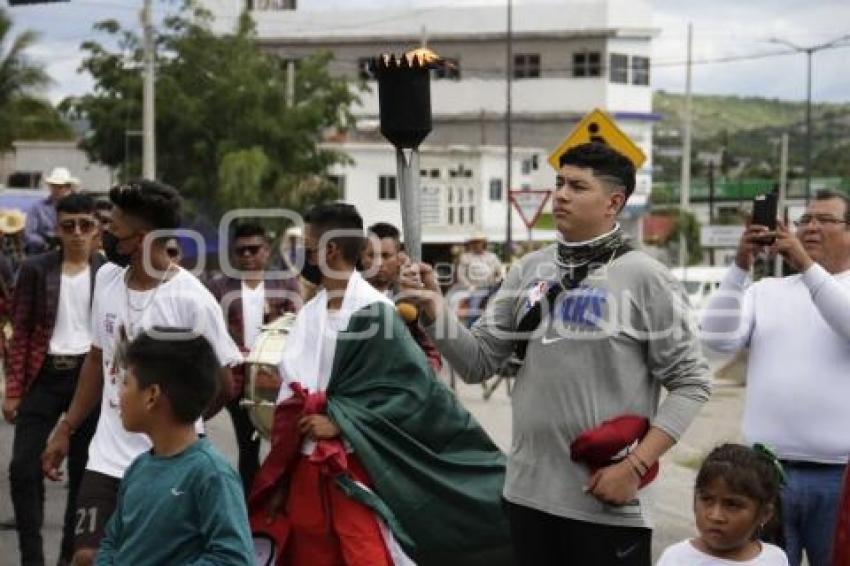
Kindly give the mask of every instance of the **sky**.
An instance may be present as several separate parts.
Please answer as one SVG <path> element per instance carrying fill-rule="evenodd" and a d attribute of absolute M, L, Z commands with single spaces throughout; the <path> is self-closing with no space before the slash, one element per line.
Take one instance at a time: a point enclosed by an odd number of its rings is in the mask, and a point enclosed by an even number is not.
<path fill-rule="evenodd" d="M 821 44 L 850 34 L 850 0 L 652 0 L 654 25 L 660 33 L 653 41 L 652 88 L 676 92 L 684 91 L 687 24 L 693 24 L 693 92 L 701 94 L 730 94 L 800 100 L 806 97 L 806 55 L 769 41 L 778 37 L 802 47 Z M 17 29 L 34 29 L 42 34 L 39 44 L 29 52 L 33 58 L 44 63 L 54 82 L 45 94 L 53 101 L 92 90 L 91 78 L 77 72 L 82 56 L 79 46 L 82 41 L 99 37 L 91 31 L 94 22 L 111 17 L 138 29 L 138 12 L 143 0 L 72 0 L 67 3 L 9 8 Z M 850 40 L 847 47 L 821 51 L 813 56 L 812 95 L 814 101 L 850 102 L 850 75 L 847 62 L 850 57 Z M 415 8 L 445 4 L 458 5 L 505 4 L 505 0 L 355 0 L 298 0 L 302 9 L 321 9 L 386 6 Z M 776 56 L 726 62 L 711 62 L 719 59 L 779 52 L 785 50 L 790 53 Z M 155 0 L 155 10 L 161 15 L 178 4 L 178 0 Z M 515 11 L 528 3 L 557 3 L 557 0 L 514 0 Z"/>

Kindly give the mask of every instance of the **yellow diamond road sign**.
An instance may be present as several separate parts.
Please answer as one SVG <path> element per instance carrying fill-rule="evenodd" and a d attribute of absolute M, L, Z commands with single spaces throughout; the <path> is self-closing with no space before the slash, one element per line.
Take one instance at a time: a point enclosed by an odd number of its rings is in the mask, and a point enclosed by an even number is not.
<path fill-rule="evenodd" d="M 559 170 L 559 160 L 561 155 L 572 147 L 586 143 L 595 142 L 605 143 L 632 161 L 638 170 L 647 159 L 642 150 L 624 133 L 620 130 L 612 119 L 606 113 L 599 109 L 595 109 L 581 120 L 573 130 L 549 157 L 548 161 L 555 170 Z"/>

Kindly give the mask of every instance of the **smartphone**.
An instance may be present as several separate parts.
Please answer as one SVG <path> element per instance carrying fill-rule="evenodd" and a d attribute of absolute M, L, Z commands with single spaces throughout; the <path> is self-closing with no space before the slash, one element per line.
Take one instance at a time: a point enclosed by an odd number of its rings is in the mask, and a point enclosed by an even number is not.
<path fill-rule="evenodd" d="M 777 196 L 774 192 L 770 193 L 758 195 L 754 198 L 753 205 L 752 224 L 765 226 L 772 231 L 776 229 L 777 207 Z"/>
<path fill-rule="evenodd" d="M 776 231 L 777 215 L 777 194 L 774 192 L 765 194 L 761 194 L 754 197 L 753 203 L 752 224 L 766 227 L 771 231 Z M 772 244 L 774 239 L 773 237 L 763 238 L 765 244 Z"/>

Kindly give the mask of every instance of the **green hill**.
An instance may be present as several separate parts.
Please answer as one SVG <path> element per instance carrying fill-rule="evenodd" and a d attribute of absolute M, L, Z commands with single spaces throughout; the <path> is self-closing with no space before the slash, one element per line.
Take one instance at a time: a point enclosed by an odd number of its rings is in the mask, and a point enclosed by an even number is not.
<path fill-rule="evenodd" d="M 802 127 L 805 122 L 805 101 L 789 101 L 756 97 L 723 96 L 709 95 L 694 95 L 692 99 L 693 121 L 692 131 L 695 140 L 715 137 L 725 131 L 731 134 L 741 131 L 793 126 Z M 685 99 L 683 95 L 658 91 L 653 94 L 653 111 L 662 115 L 662 119 L 655 131 L 677 130 L 681 127 Z M 850 102 L 841 104 L 814 104 L 812 108 L 813 122 L 835 119 L 840 116 L 850 117 Z"/>
<path fill-rule="evenodd" d="M 694 157 L 701 152 L 727 152 L 728 159 L 724 160 L 722 175 L 774 178 L 778 177 L 779 147 L 778 141 L 783 132 L 789 133 L 789 158 L 792 176 L 800 173 L 804 163 L 805 133 L 805 102 L 751 97 L 704 95 L 694 95 L 692 100 L 693 116 L 692 134 Z M 812 106 L 813 175 L 850 177 L 850 103 L 825 103 Z M 656 181 L 672 181 L 679 178 L 679 159 L 663 156 L 659 149 L 681 147 L 680 131 L 684 109 L 684 96 L 658 91 L 653 96 L 653 110 L 663 117 L 654 130 Z M 697 159 L 693 159 L 696 175 L 704 174 Z"/>

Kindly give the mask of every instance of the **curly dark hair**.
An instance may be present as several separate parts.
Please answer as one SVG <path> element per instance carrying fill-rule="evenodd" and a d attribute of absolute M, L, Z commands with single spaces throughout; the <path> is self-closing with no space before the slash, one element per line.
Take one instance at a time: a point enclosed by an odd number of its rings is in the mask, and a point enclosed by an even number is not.
<path fill-rule="evenodd" d="M 172 230 L 180 227 L 181 221 L 182 200 L 177 190 L 170 186 L 162 183 L 145 179 L 141 179 L 113 187 L 109 193 L 109 200 L 125 214 L 139 220 L 152 230 Z"/>

